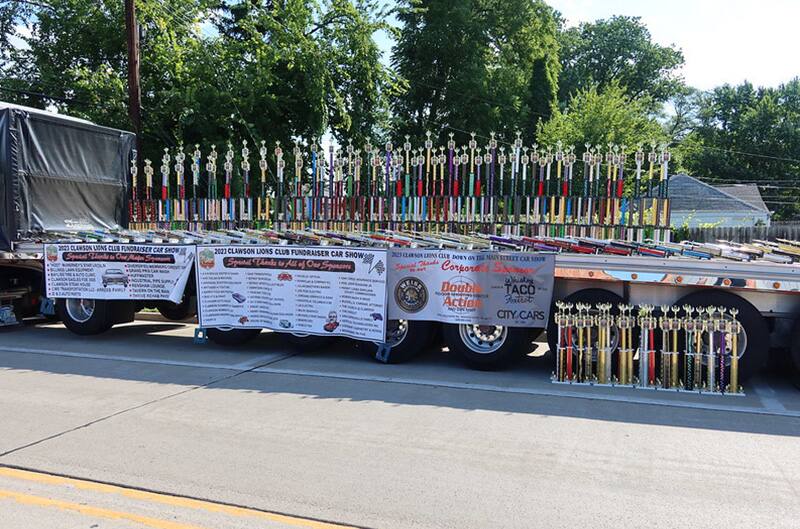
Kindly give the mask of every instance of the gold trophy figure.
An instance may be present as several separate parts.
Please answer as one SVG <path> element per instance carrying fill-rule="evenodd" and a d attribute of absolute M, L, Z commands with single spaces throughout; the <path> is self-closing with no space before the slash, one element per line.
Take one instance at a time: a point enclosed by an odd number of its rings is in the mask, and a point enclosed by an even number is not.
<path fill-rule="evenodd" d="M 622 385 L 630 385 L 634 383 L 633 370 L 633 356 L 634 354 L 632 334 L 635 321 L 631 315 L 634 306 L 620 303 L 619 308 L 620 313 L 617 319 L 617 325 L 619 329 L 620 341 L 618 368 L 618 382 Z"/>
<path fill-rule="evenodd" d="M 552 379 L 557 382 L 564 382 L 564 349 L 562 341 L 564 326 L 565 328 L 565 303 L 557 300 L 555 304 L 557 309 L 554 319 L 557 326 L 558 336 L 557 334 L 556 361 L 556 370 Z"/>
<path fill-rule="evenodd" d="M 611 345 L 611 332 L 614 322 L 614 320 L 610 313 L 611 303 L 601 303 L 596 305 L 599 311 L 597 318 L 598 334 L 598 350 L 597 375 L 599 384 L 608 384 L 612 383 L 611 370 L 611 358 L 612 354 Z"/>
<path fill-rule="evenodd" d="M 731 352 L 730 371 L 730 382 L 726 392 L 733 394 L 742 394 L 742 389 L 739 385 L 739 378 L 738 337 L 741 331 L 741 325 L 737 318 L 738 310 L 734 308 L 729 309 L 730 318 L 726 324 L 726 332 L 730 345 Z"/>

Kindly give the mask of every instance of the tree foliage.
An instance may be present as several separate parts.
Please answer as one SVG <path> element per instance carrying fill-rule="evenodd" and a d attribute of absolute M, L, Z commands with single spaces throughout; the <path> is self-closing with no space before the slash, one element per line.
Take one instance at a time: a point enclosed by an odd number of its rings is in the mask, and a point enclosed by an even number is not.
<path fill-rule="evenodd" d="M 679 91 L 682 83 L 677 71 L 684 63 L 682 52 L 671 46 L 662 46 L 653 42 L 649 31 L 638 17 L 614 16 L 608 19 L 603 19 L 562 30 L 559 34 L 562 70 L 559 86 L 559 102 L 566 104 L 572 95 L 593 86 L 603 89 L 613 82 L 619 83 L 627 92 L 631 99 L 637 99 L 641 96 L 647 97 L 654 103 L 664 102 Z"/>
<path fill-rule="evenodd" d="M 442 133 L 450 131 L 476 131 L 484 136 L 493 130 L 510 138 L 517 129 L 533 134 L 538 118 L 548 118 L 555 103 L 558 72 L 556 26 L 552 10 L 540 0 L 464 0 L 457 2 L 445 0 L 401 0 L 397 16 L 401 24 L 398 41 L 392 55 L 392 64 L 405 83 L 405 90 L 392 99 L 394 132 L 420 138 L 426 130 Z"/>
<path fill-rule="evenodd" d="M 691 173 L 713 184 L 728 184 L 738 182 L 758 183 L 768 207 L 776 213 L 776 219 L 796 217 L 800 211 L 800 186 L 797 179 L 800 174 L 800 77 L 789 82 L 776 88 L 755 88 L 749 82 L 736 86 L 724 85 L 698 97 L 696 103 L 696 122 L 677 150 L 683 155 L 683 163 Z"/>
<path fill-rule="evenodd" d="M 653 141 L 660 142 L 664 140 L 665 136 L 660 124 L 648 111 L 649 102 L 642 98 L 632 99 L 620 85 L 613 82 L 602 91 L 595 87 L 579 90 L 570 100 L 565 110 L 558 109 L 549 121 L 540 125 L 537 139 L 541 145 L 553 145 L 559 141 L 568 146 L 575 146 L 578 153 L 583 152 L 585 143 L 595 146 L 600 146 L 604 152 L 609 143 L 626 146 L 631 150 L 639 144 L 648 145 Z"/>
<path fill-rule="evenodd" d="M 386 98 L 393 85 L 371 35 L 384 25 L 377 3 L 371 0 L 284 0 L 138 0 L 137 5 L 141 34 L 141 76 L 146 156 L 158 157 L 157 148 L 164 144 L 210 142 L 220 145 L 229 139 L 281 140 L 286 146 L 293 137 L 320 136 L 327 131 L 360 139 L 381 133 L 386 117 Z M 54 106 L 66 113 L 122 129 L 130 129 L 127 113 L 126 49 L 123 4 L 120 0 L 48 0 L 32 5 L 23 18 L 31 30 L 24 49 L 7 59 L 0 87 L 11 81 L 31 91 L 48 93 L 47 99 L 16 95 L 12 100 L 39 107 Z"/>

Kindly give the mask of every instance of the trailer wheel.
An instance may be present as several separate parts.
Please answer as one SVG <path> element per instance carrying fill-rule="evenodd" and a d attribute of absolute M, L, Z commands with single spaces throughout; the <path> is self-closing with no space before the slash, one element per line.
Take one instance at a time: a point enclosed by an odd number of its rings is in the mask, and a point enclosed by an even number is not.
<path fill-rule="evenodd" d="M 313 334 L 293 332 L 282 335 L 292 347 L 298 350 L 310 351 L 322 349 L 332 344 L 337 339 L 332 336 L 311 335 Z"/>
<path fill-rule="evenodd" d="M 242 345 L 256 338 L 260 333 L 262 329 L 237 329 L 230 327 L 219 327 L 217 328 L 210 328 L 206 329 L 207 336 L 210 340 L 219 345 L 230 346 Z"/>
<path fill-rule="evenodd" d="M 386 331 L 386 342 L 391 350 L 387 363 L 396 364 L 406 362 L 428 349 L 432 344 L 436 335 L 436 323 L 427 321 L 393 320 L 388 320 Z M 377 348 L 382 344 L 372 341 L 370 350 L 373 355 L 377 352 Z"/>
<path fill-rule="evenodd" d="M 800 375 L 800 315 L 795 321 L 793 325 L 790 337 L 790 347 L 789 349 L 791 361 L 795 371 L 795 375 Z"/>
<path fill-rule="evenodd" d="M 721 306 L 728 309 L 734 308 L 739 311 L 737 317 L 742 326 L 742 333 L 739 338 L 739 379 L 742 383 L 759 372 L 765 365 L 768 359 L 770 342 L 769 330 L 766 321 L 755 307 L 744 299 L 731 293 L 714 290 L 701 290 L 688 295 L 680 299 L 676 304 L 677 306 L 688 305 L 695 307 Z"/>
<path fill-rule="evenodd" d="M 444 324 L 443 329 L 443 335 L 450 351 L 457 353 L 465 364 L 473 369 L 484 370 L 494 370 L 506 367 L 515 360 L 531 352 L 533 339 L 538 335 L 533 329 L 492 325 L 460 324 Z"/>
<path fill-rule="evenodd" d="M 106 300 L 99 300 L 76 298 L 56 299 L 56 313 L 58 317 L 71 332 L 80 335 L 94 335 L 102 333 L 110 329 L 113 324 L 110 303 Z"/>
<path fill-rule="evenodd" d="M 157 303 L 156 307 L 159 313 L 165 318 L 172 321 L 181 321 L 189 318 L 195 316 L 197 312 L 196 301 L 190 295 L 184 295 L 182 299 L 178 304 L 170 301 L 161 301 Z"/>

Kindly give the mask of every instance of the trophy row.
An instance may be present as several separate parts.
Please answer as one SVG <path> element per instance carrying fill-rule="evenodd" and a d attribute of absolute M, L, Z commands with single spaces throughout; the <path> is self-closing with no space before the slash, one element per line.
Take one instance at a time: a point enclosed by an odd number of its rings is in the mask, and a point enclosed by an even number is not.
<path fill-rule="evenodd" d="M 557 383 L 621 386 L 651 389 L 723 394 L 743 394 L 739 382 L 739 339 L 743 329 L 737 318 L 738 310 L 724 307 L 661 306 L 657 313 L 655 306 L 641 305 L 636 311 L 632 305 L 620 304 L 613 313 L 611 303 L 575 304 L 558 301 L 556 307 L 555 320 L 558 332 L 555 371 L 552 378 Z"/>
<path fill-rule="evenodd" d="M 429 132 L 423 146 L 413 149 L 408 136 L 401 147 L 386 142 L 382 151 L 367 142 L 361 150 L 350 143 L 340 150 L 331 145 L 327 152 L 313 139 L 306 153 L 296 141 L 289 158 L 278 141 L 271 153 L 262 140 L 257 159 L 258 172 L 252 170 L 250 148 L 245 140 L 238 154 L 229 142 L 220 167 L 218 150 L 212 145 L 204 160 L 199 145 L 187 156 L 182 147 L 164 150 L 160 168 L 161 188 L 154 187 L 155 169 L 150 160 L 144 160 L 142 176 L 135 159 L 131 165 L 130 221 L 136 228 L 196 228 L 247 227 L 339 229 L 409 229 L 429 231 L 459 231 L 480 229 L 488 233 L 546 236 L 576 236 L 642 240 L 646 237 L 660 240 L 669 225 L 668 170 L 670 154 L 666 147 L 652 144 L 648 153 L 640 145 L 629 160 L 627 147 L 610 144 L 605 147 L 586 144 L 580 163 L 573 147 L 524 146 L 519 132 L 513 144 L 500 145 L 493 133 L 486 146 L 480 147 L 473 132 L 467 145 L 458 147 L 451 134 L 446 146 L 434 146 Z"/>

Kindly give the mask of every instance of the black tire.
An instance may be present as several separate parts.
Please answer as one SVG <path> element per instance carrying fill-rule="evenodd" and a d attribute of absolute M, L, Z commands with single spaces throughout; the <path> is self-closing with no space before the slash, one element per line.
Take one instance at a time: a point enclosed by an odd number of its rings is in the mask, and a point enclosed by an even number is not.
<path fill-rule="evenodd" d="M 679 306 L 688 305 L 695 307 L 721 306 L 729 309 L 734 308 L 739 311 L 737 317 L 742 326 L 747 339 L 746 348 L 739 359 L 739 379 L 742 384 L 763 369 L 769 357 L 770 339 L 769 329 L 766 321 L 755 307 L 744 299 L 734 294 L 717 290 L 701 290 L 688 295 L 680 299 L 675 305 Z"/>
<path fill-rule="evenodd" d="M 567 297 L 562 301 L 574 304 L 578 302 L 591 304 L 604 303 L 612 303 L 612 308 L 611 313 L 616 316 L 619 312 L 617 306 L 624 301 L 622 297 L 612 292 L 603 289 L 591 288 L 577 291 Z M 553 303 L 547 329 L 547 339 L 550 352 L 556 351 L 558 330 L 555 321 L 555 317 L 556 307 Z M 634 343 L 637 343 L 638 333 L 634 329 Z"/>
<path fill-rule="evenodd" d="M 793 366 L 797 373 L 800 373 L 800 316 L 794 321 L 790 337 L 790 344 L 789 348 L 790 356 Z"/>
<path fill-rule="evenodd" d="M 450 351 L 456 353 L 468 367 L 479 370 L 490 371 L 504 368 L 532 351 L 532 342 L 540 333 L 539 329 L 511 327 L 505 327 L 505 336 L 499 346 L 495 345 L 493 349 L 488 349 L 483 352 L 475 350 L 481 348 L 480 343 L 486 343 L 489 348 L 488 342 L 481 342 L 477 336 L 473 338 L 475 329 L 472 325 L 444 324 L 442 330 L 445 341 Z M 499 326 L 483 326 L 487 327 L 494 327 L 496 331 Z"/>
<path fill-rule="evenodd" d="M 110 329 L 113 324 L 113 311 L 110 302 L 106 300 L 96 300 L 58 299 L 55 304 L 56 314 L 70 332 L 80 335 L 93 335 L 100 334 Z"/>
<path fill-rule="evenodd" d="M 256 338 L 260 334 L 261 329 L 208 328 L 206 330 L 207 336 L 210 340 L 219 345 L 230 346 L 242 345 Z"/>
<path fill-rule="evenodd" d="M 197 312 L 196 299 L 185 294 L 180 303 L 176 303 L 169 301 L 160 301 L 156 306 L 157 309 L 162 316 L 167 319 L 173 321 L 182 321 L 195 316 Z"/>
<path fill-rule="evenodd" d="M 336 341 L 336 337 L 332 336 L 317 335 L 297 333 L 282 333 L 281 338 L 286 340 L 295 350 L 302 351 L 313 351 L 323 349 L 330 346 Z"/>
<path fill-rule="evenodd" d="M 387 342 L 390 346 L 390 353 L 386 363 L 397 364 L 406 362 L 426 351 L 433 345 L 436 337 L 438 325 L 434 322 L 425 321 L 391 320 L 387 324 Z M 377 353 L 379 344 L 369 341 L 367 349 L 373 357 Z"/>

